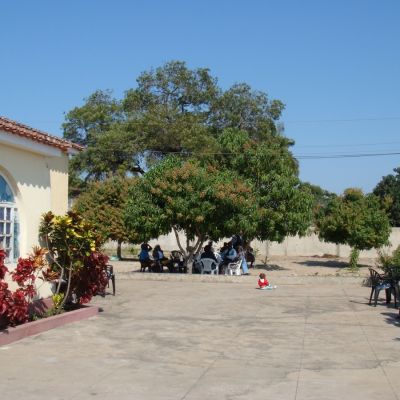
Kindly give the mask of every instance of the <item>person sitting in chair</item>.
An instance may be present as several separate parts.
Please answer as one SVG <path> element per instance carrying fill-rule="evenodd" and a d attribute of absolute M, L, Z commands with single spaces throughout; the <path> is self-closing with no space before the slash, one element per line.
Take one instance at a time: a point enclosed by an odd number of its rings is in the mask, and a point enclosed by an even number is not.
<path fill-rule="evenodd" d="M 224 273 L 225 268 L 228 264 L 237 260 L 238 256 L 237 252 L 236 251 L 233 247 L 231 242 L 230 242 L 226 244 L 226 250 L 222 253 L 221 254 L 222 258 L 222 262 L 220 265 L 220 273 Z"/>
<path fill-rule="evenodd" d="M 204 252 L 202 253 L 200 258 L 203 259 L 208 258 L 206 259 L 211 259 L 217 262 L 217 259 L 213 251 L 211 246 L 209 244 L 204 247 Z"/>
<path fill-rule="evenodd" d="M 229 262 L 233 262 L 237 260 L 238 256 L 237 252 L 233 246 L 231 241 L 230 243 L 229 241 L 228 246 L 228 251 L 225 256 L 225 260 L 226 260 Z"/>
<path fill-rule="evenodd" d="M 228 242 L 224 242 L 222 247 L 221 248 L 219 252 L 222 259 L 224 259 L 229 250 L 229 244 Z"/>
<path fill-rule="evenodd" d="M 164 254 L 159 244 L 154 247 L 153 254 L 152 252 L 156 272 L 163 272 L 163 266 L 168 260 L 165 256 L 164 258 Z"/>
<path fill-rule="evenodd" d="M 146 266 L 150 272 L 151 267 L 151 263 L 149 251 L 151 251 L 152 247 L 146 242 L 145 242 L 141 244 L 141 250 L 139 254 L 139 259 L 141 266 L 140 272 L 145 272 Z"/>

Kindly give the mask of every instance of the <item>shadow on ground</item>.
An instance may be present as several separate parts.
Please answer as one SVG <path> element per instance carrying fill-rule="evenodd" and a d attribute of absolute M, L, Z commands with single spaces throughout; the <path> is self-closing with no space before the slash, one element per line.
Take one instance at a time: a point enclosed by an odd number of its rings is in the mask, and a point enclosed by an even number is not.
<path fill-rule="evenodd" d="M 397 308 L 396 308 L 392 310 L 394 311 L 392 312 L 385 312 L 381 314 L 385 316 L 385 323 L 399 327 L 400 327 L 400 323 L 399 314 L 397 310 Z M 400 338 L 397 339 L 400 340 Z"/>
<path fill-rule="evenodd" d="M 296 262 L 297 264 L 306 266 L 311 267 L 324 267 L 329 268 L 344 269 L 348 267 L 349 266 L 348 262 L 341 261 L 335 260 L 329 260 L 325 261 L 319 260 L 308 260 L 306 261 L 300 261 Z M 369 267 L 369 265 L 358 264 L 360 268 L 365 267 Z"/>
<path fill-rule="evenodd" d="M 279 271 L 288 270 L 290 269 L 286 268 L 280 266 L 276 264 L 256 264 L 254 267 L 254 269 L 259 269 L 269 271 Z"/>

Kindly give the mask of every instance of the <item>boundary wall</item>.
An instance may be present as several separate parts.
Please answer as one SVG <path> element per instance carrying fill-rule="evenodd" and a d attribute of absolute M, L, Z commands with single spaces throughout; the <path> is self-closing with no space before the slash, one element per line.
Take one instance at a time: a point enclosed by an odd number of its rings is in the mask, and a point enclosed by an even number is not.
<path fill-rule="evenodd" d="M 315 233 L 311 232 L 303 237 L 293 236 L 295 237 L 286 237 L 282 243 L 253 240 L 251 245 L 257 254 L 257 258 L 262 259 L 266 257 L 281 256 L 293 257 L 298 256 L 317 256 L 330 255 L 345 258 L 349 257 L 351 250 L 349 246 L 345 245 L 337 245 L 333 243 L 321 241 Z M 150 245 L 154 247 L 155 244 L 159 244 L 163 250 L 169 251 L 178 249 L 174 233 L 168 235 L 160 236 L 158 239 L 149 241 Z M 383 247 L 383 251 L 387 252 L 391 252 L 400 245 L 400 228 L 393 228 L 389 239 L 390 245 Z M 376 258 L 378 254 L 376 249 L 374 249 L 360 252 L 360 257 L 365 258 Z M 186 248 L 186 241 L 184 235 L 180 235 L 181 244 Z M 116 248 L 116 243 L 109 242 L 106 246 L 108 248 Z M 218 242 L 215 246 L 216 248 L 220 247 L 224 241 L 228 241 L 229 239 Z M 132 245 L 125 244 L 124 247 L 132 247 Z"/>

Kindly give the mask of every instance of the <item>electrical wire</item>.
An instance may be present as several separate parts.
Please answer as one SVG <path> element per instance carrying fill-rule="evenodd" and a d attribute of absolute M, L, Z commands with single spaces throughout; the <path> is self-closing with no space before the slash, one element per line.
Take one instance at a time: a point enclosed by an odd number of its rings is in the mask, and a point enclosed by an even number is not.
<path fill-rule="evenodd" d="M 352 122 L 371 121 L 375 121 L 396 120 L 400 120 L 400 117 L 380 117 L 364 118 L 360 117 L 362 118 L 358 118 L 330 119 L 308 120 L 288 120 L 286 121 L 282 120 L 283 124 L 289 123 L 287 124 L 306 123 L 321 123 L 342 122 Z"/>
<path fill-rule="evenodd" d="M 377 153 L 369 153 L 347 154 L 336 154 L 328 155 L 330 154 L 322 155 L 295 155 L 293 156 L 297 159 L 308 160 L 314 159 L 335 159 L 354 158 L 371 157 L 392 156 L 396 155 L 400 155 L 400 150 L 399 152 Z"/>
<path fill-rule="evenodd" d="M 380 152 L 370 153 L 349 153 L 347 154 L 343 153 L 339 154 L 335 153 L 319 153 L 299 154 L 293 153 L 293 156 L 298 159 L 310 160 L 311 159 L 329 159 L 352 158 L 372 157 L 376 157 L 391 156 L 400 155 L 400 149 L 395 151 Z M 243 152 L 193 152 L 171 151 L 150 151 L 149 153 L 157 155 L 177 154 L 189 157 L 193 155 L 216 156 L 228 156 L 243 155 Z M 125 154 L 130 155 L 134 153 L 124 150 L 102 149 L 99 153 L 114 153 L 119 155 L 123 155 Z"/>

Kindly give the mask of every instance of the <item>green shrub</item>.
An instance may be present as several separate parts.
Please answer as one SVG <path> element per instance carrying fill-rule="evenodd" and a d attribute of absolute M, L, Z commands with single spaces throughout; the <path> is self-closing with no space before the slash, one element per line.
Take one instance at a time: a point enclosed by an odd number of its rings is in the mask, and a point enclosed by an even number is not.
<path fill-rule="evenodd" d="M 392 276 L 396 278 L 400 278 L 400 245 L 390 255 L 383 251 L 378 251 L 378 259 L 377 266 L 384 271 L 385 274 Z"/>

